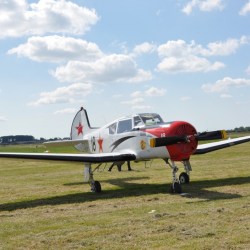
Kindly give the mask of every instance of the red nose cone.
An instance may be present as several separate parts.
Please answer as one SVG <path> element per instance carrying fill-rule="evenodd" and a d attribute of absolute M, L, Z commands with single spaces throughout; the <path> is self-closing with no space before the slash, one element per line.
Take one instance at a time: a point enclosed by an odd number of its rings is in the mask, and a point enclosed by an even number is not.
<path fill-rule="evenodd" d="M 191 136 L 189 140 L 191 141 L 187 142 L 182 142 L 168 146 L 167 147 L 168 150 L 170 154 L 172 160 L 179 161 L 185 160 L 190 158 L 190 155 L 194 153 L 197 147 L 198 143 L 198 141 L 191 135 L 197 134 L 197 132 L 195 128 L 190 124 L 186 122 L 178 121 L 180 122 L 173 122 L 170 126 L 166 131 L 166 136 L 183 136 L 181 135 L 187 136 Z"/>
<path fill-rule="evenodd" d="M 189 159 L 192 154 L 194 153 L 197 147 L 198 143 L 196 139 L 191 135 L 197 134 L 197 132 L 195 128 L 189 123 L 182 121 L 176 121 L 171 123 L 164 126 L 153 129 L 149 131 L 150 133 L 158 137 L 179 136 L 189 136 L 189 142 L 179 142 L 175 144 L 166 146 L 169 152 L 170 156 L 171 159 L 175 161 L 180 161 Z"/>

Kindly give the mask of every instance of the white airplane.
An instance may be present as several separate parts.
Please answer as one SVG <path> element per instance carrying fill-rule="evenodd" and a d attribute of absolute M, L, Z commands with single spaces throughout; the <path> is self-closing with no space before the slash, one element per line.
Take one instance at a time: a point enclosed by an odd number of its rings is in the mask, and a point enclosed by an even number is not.
<path fill-rule="evenodd" d="M 84 162 L 84 167 L 85 181 L 89 182 L 92 192 L 101 192 L 101 186 L 99 182 L 94 180 L 93 173 L 92 164 L 99 163 L 99 164 L 108 162 L 120 164 L 126 162 L 135 161 L 135 162 L 152 160 L 157 158 L 162 159 L 169 165 L 172 170 L 172 182 L 170 190 L 174 193 L 182 193 L 181 183 L 189 183 L 191 167 L 190 160 L 190 156 L 194 154 L 202 154 L 227 147 L 250 141 L 250 136 L 243 137 L 198 145 L 199 141 L 206 140 L 225 139 L 226 135 L 225 131 L 217 131 L 198 133 L 192 124 L 182 121 L 164 122 L 160 115 L 153 113 L 142 113 L 124 117 L 116 120 L 100 128 L 91 128 L 87 113 L 85 109 L 81 108 L 77 113 L 73 121 L 71 129 L 71 140 L 59 141 L 45 143 L 47 147 L 51 146 L 66 145 L 72 145 L 82 153 L 78 154 L 65 154 L 43 153 L 0 153 L 0 157 L 51 160 L 73 161 Z M 177 161 L 183 162 L 185 172 L 182 172 L 177 178 L 177 173 L 178 169 L 175 163 Z"/>

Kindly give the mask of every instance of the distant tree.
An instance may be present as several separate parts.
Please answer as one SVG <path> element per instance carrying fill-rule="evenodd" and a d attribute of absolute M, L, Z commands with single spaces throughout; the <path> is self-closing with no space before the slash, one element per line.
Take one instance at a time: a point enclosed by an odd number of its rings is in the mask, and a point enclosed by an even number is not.
<path fill-rule="evenodd" d="M 231 131 L 236 132 L 245 132 L 250 131 L 250 127 L 249 126 L 247 127 L 240 126 L 242 127 L 237 127 L 231 130 Z"/>
<path fill-rule="evenodd" d="M 11 135 L 9 136 L 2 136 L 0 141 L 1 141 L 2 144 L 21 143 L 24 142 L 32 142 L 36 141 L 34 137 L 30 135 L 14 135 L 16 136 Z"/>

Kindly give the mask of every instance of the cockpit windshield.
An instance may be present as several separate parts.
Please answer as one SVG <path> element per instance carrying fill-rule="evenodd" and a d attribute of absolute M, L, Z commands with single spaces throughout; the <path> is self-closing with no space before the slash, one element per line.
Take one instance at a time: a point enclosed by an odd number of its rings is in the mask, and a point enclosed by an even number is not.
<path fill-rule="evenodd" d="M 133 116 L 121 118 L 120 120 L 116 121 L 108 126 L 107 127 L 109 135 L 118 134 L 134 131 L 132 130 L 135 129 L 141 128 L 147 126 L 152 126 L 162 124 L 164 123 L 163 119 L 161 118 L 159 114 L 153 113 L 140 113 L 142 114 L 137 114 Z"/>
<path fill-rule="evenodd" d="M 145 113 L 137 115 L 139 116 L 141 121 L 147 126 L 159 124 L 164 123 L 163 119 L 161 118 L 159 114 L 153 113 Z"/>

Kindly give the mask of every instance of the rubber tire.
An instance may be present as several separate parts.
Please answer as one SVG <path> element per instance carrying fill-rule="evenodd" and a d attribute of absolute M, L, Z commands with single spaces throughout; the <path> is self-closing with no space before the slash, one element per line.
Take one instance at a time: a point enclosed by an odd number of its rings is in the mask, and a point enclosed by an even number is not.
<path fill-rule="evenodd" d="M 190 178 L 188 174 L 186 172 L 182 172 L 179 176 L 179 180 L 181 184 L 188 184 L 190 182 Z"/>
<path fill-rule="evenodd" d="M 171 184 L 170 189 L 171 190 L 169 190 L 171 194 L 178 193 L 178 194 L 182 193 L 182 191 L 181 184 L 180 184 L 177 182 L 173 183 L 175 184 Z"/>
<path fill-rule="evenodd" d="M 101 191 L 101 185 L 99 181 L 94 181 L 92 188 L 93 192 L 100 193 Z"/>
<path fill-rule="evenodd" d="M 175 182 L 174 185 L 174 192 L 179 194 L 183 192 L 182 191 L 181 184 L 177 182 Z"/>

